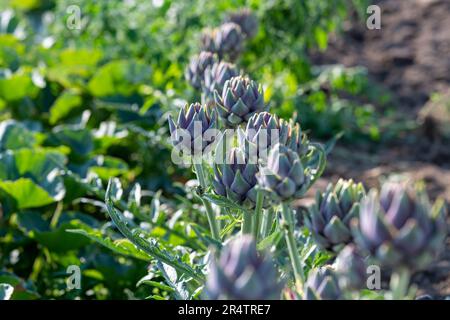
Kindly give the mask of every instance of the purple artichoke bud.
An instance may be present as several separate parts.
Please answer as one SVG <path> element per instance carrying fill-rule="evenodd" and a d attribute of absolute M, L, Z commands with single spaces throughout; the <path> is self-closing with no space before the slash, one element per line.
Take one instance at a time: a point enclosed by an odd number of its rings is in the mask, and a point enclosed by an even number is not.
<path fill-rule="evenodd" d="M 215 192 L 219 195 L 224 196 L 247 208 L 253 208 L 255 205 L 257 192 L 256 191 L 257 180 L 255 176 L 258 171 L 258 167 L 256 163 L 250 163 L 241 149 L 237 148 L 232 148 L 228 154 L 223 164 L 214 164 L 214 174 L 213 185 Z"/>
<path fill-rule="evenodd" d="M 359 215 L 360 203 L 365 194 L 365 190 L 361 183 L 356 184 L 351 180 L 344 180 L 340 179 L 333 188 L 332 184 L 329 184 L 324 194 L 318 192 L 316 195 L 316 202 L 310 207 L 305 223 L 311 232 L 313 238 L 318 245 L 323 249 L 330 251 L 338 252 L 347 244 L 353 240 L 350 223 L 351 220 Z"/>
<path fill-rule="evenodd" d="M 242 123 L 247 122 L 254 114 L 265 111 L 266 107 L 264 104 L 264 100 L 262 87 L 252 80 L 246 77 L 238 76 L 226 81 L 221 94 L 216 90 L 214 93 L 214 97 L 219 115 L 223 120 L 227 127 L 235 127 Z"/>
<path fill-rule="evenodd" d="M 245 236 L 235 239 L 230 242 L 223 248 L 219 259 L 212 259 L 205 289 L 207 298 L 214 300 L 271 300 L 280 299 L 281 291 L 282 287 L 278 280 L 278 276 L 275 267 L 270 259 L 258 254 L 255 242 L 251 236 Z"/>
<path fill-rule="evenodd" d="M 216 62 L 216 58 L 214 54 L 210 52 L 203 51 L 198 55 L 192 57 L 188 66 L 185 72 L 185 76 L 187 80 L 195 89 L 200 89 L 202 85 L 204 79 L 204 75 L 206 68 L 212 65 Z"/>
<path fill-rule="evenodd" d="M 228 57 L 233 62 L 240 54 L 242 50 L 243 44 L 243 37 L 241 29 L 237 24 L 229 22 L 221 25 L 215 34 L 214 43 L 215 43 L 215 47 L 220 57 Z"/>
<path fill-rule="evenodd" d="M 336 274 L 338 277 L 340 287 L 344 290 L 360 290 L 366 287 L 367 276 L 366 269 L 367 267 L 364 259 L 358 251 L 355 245 L 350 244 L 345 247 L 342 250 L 339 254 L 336 259 L 335 266 Z"/>
<path fill-rule="evenodd" d="M 213 103 L 214 101 L 214 92 L 217 90 L 220 94 L 222 91 L 226 81 L 230 79 L 239 75 L 239 71 L 235 65 L 224 61 L 221 61 L 207 67 L 204 74 L 204 81 L 203 90 L 204 96 L 206 101 Z"/>
<path fill-rule="evenodd" d="M 427 194 L 423 189 L 415 190 L 404 182 L 389 182 L 383 184 L 379 195 L 373 190 L 361 204 L 360 217 L 353 225 L 355 241 L 360 247 L 370 253 L 372 258 L 381 265 L 390 268 L 398 268 L 405 267 L 413 271 L 421 270 L 427 267 L 445 247 L 445 239 L 447 235 L 446 214 L 446 209 L 443 201 L 439 200 L 431 207 Z"/>
<path fill-rule="evenodd" d="M 201 38 L 201 47 L 203 51 L 205 51 L 215 53 L 219 53 L 217 48 L 215 44 L 215 40 L 218 29 L 213 29 L 207 28 L 202 31 Z"/>
<path fill-rule="evenodd" d="M 232 22 L 236 24 L 240 27 L 243 34 L 246 38 L 253 38 L 257 34 L 258 30 L 258 21 L 257 17 L 253 14 L 251 10 L 247 8 L 245 8 L 238 11 L 230 13 L 224 22 Z"/>
<path fill-rule="evenodd" d="M 309 184 L 309 176 L 305 174 L 305 171 L 298 154 L 287 147 L 277 144 L 270 149 L 267 165 L 262 166 L 258 175 L 258 182 L 262 188 L 269 192 L 272 200 L 279 201 L 286 201 L 298 198 L 306 192 Z"/>
<path fill-rule="evenodd" d="M 292 150 L 298 153 L 300 157 L 306 153 L 307 147 L 306 135 L 302 134 L 299 124 L 290 123 L 267 112 L 262 112 L 253 115 L 249 120 L 245 129 L 246 130 L 238 129 L 239 139 L 240 145 L 243 146 L 248 157 L 259 158 L 264 164 L 267 160 L 267 156 L 272 146 L 278 143 L 282 145 L 287 146 Z"/>
<path fill-rule="evenodd" d="M 175 123 L 171 116 L 169 116 L 169 126 L 173 147 L 181 149 L 194 155 L 204 151 L 206 147 L 213 143 L 215 139 L 205 139 L 204 134 L 207 130 L 217 128 L 217 119 L 215 111 L 211 111 L 211 109 L 198 103 L 193 103 L 182 108 L 179 113 L 178 119 Z"/>
<path fill-rule="evenodd" d="M 328 266 L 325 266 L 311 271 L 305 284 L 304 293 L 304 300 L 342 300 L 342 295 L 336 275 L 332 269 Z"/>

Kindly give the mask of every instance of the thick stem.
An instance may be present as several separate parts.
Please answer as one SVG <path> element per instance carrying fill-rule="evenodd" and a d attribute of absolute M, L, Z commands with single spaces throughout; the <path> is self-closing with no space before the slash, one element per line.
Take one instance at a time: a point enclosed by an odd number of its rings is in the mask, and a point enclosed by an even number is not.
<path fill-rule="evenodd" d="M 401 268 L 392 274 L 391 279 L 391 283 L 392 299 L 395 300 L 403 300 L 407 297 L 409 289 L 410 279 L 411 274 L 409 270 L 406 268 Z"/>
<path fill-rule="evenodd" d="M 213 238 L 220 241 L 220 233 L 219 228 L 217 222 L 216 215 L 210 203 L 211 202 L 206 201 L 201 195 L 200 197 L 204 206 L 206 210 L 208 221 L 210 228 L 211 234 Z M 207 189 L 207 184 L 204 173 L 203 168 L 201 164 L 195 163 L 194 166 L 198 181 L 203 190 Z"/>
<path fill-rule="evenodd" d="M 304 276 L 304 272 L 302 264 L 300 260 L 300 256 L 298 250 L 294 236 L 293 229 L 294 231 L 294 220 L 292 216 L 292 212 L 290 209 L 288 204 L 282 203 L 283 228 L 284 229 L 285 237 L 293 269 L 296 282 L 303 285 L 305 281 Z"/>
<path fill-rule="evenodd" d="M 262 230 L 262 237 L 264 238 L 268 236 L 269 236 L 272 226 L 275 214 L 275 210 L 272 208 L 267 209 L 264 216 L 264 222 Z"/>
<path fill-rule="evenodd" d="M 257 193 L 255 210 L 254 215 L 253 231 L 253 235 L 256 241 L 258 240 L 261 222 L 262 210 L 264 199 L 264 195 L 262 191 L 258 189 Z"/>
<path fill-rule="evenodd" d="M 252 234 L 253 219 L 253 215 L 252 213 L 248 211 L 244 211 L 243 214 L 242 232 L 243 236 L 245 234 Z"/>

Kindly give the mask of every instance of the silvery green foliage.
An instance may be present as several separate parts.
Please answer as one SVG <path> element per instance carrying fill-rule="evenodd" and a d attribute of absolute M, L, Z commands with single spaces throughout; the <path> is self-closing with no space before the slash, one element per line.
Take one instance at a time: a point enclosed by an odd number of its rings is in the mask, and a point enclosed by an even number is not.
<path fill-rule="evenodd" d="M 176 123 L 169 115 L 169 127 L 173 146 L 184 150 L 189 151 L 193 154 L 196 152 L 204 151 L 206 147 L 213 143 L 213 139 L 209 140 L 205 139 L 203 134 L 209 129 L 217 128 L 217 121 L 216 112 L 211 110 L 211 109 L 198 103 L 194 103 L 186 106 L 180 110 Z M 201 130 L 195 131 L 196 126 Z"/>
<path fill-rule="evenodd" d="M 190 62 L 185 71 L 185 76 L 191 85 L 196 89 L 200 89 L 204 80 L 204 75 L 206 68 L 214 64 L 217 60 L 214 54 L 206 51 L 202 51 L 199 55 L 193 56 L 190 61 Z"/>
<path fill-rule="evenodd" d="M 308 188 L 310 177 L 304 173 L 305 171 L 298 154 L 289 148 L 279 144 L 277 144 L 271 148 L 268 158 L 267 165 L 262 165 L 258 177 L 258 182 L 269 194 L 272 200 L 277 201 L 285 201 L 297 198 L 304 194 Z"/>
<path fill-rule="evenodd" d="M 216 90 L 214 93 L 214 97 L 218 112 L 225 125 L 232 128 L 237 127 L 239 124 L 247 122 L 254 114 L 265 111 L 264 98 L 262 87 L 258 85 L 255 81 L 251 80 L 248 77 L 238 76 L 230 79 L 225 82 L 223 89 L 221 93 Z"/>
<path fill-rule="evenodd" d="M 315 203 L 310 207 L 305 223 L 310 230 L 313 238 L 320 247 L 326 250 L 338 252 L 347 244 L 353 240 L 350 223 L 352 219 L 359 215 L 360 203 L 365 194 L 365 190 L 361 183 L 356 184 L 351 180 L 346 180 L 340 179 L 334 187 L 330 183 L 324 193 L 317 192 Z"/>
<path fill-rule="evenodd" d="M 375 191 L 371 191 L 368 197 L 362 202 L 359 221 L 353 228 L 355 240 L 360 247 L 370 253 L 372 258 L 382 266 L 393 268 L 405 267 L 411 270 L 420 270 L 426 268 L 444 248 L 447 234 L 446 215 L 446 209 L 443 201 L 438 200 L 432 207 L 425 191 L 421 189 L 414 189 L 405 182 L 389 181 L 384 183 L 379 194 Z"/>
<path fill-rule="evenodd" d="M 248 208 L 254 208 L 257 194 L 256 189 L 257 181 L 255 176 L 258 171 L 258 167 L 256 163 L 249 163 L 243 151 L 238 148 L 232 148 L 226 156 L 226 161 L 214 165 L 214 170 L 213 187 L 216 194 L 224 196 L 237 203 Z"/>
<path fill-rule="evenodd" d="M 258 19 L 249 8 L 245 8 L 240 10 L 230 13 L 226 18 L 225 22 L 232 22 L 236 24 L 240 27 L 243 34 L 246 38 L 253 38 L 257 34 L 258 30 Z"/>
<path fill-rule="evenodd" d="M 362 289 L 366 286 L 367 278 L 367 268 L 365 260 L 359 252 L 356 246 L 351 243 L 343 248 L 339 254 L 336 259 L 335 265 L 336 275 L 337 273 L 340 288 L 344 290 L 358 290 Z"/>
<path fill-rule="evenodd" d="M 312 270 L 309 274 L 304 286 L 304 291 L 303 300 L 338 300 L 342 299 L 342 293 L 340 289 L 337 277 L 335 273 L 332 268 L 328 266 L 324 266 L 317 269 Z"/>
<path fill-rule="evenodd" d="M 221 25 L 216 31 L 214 40 L 216 52 L 218 53 L 220 57 L 228 57 L 232 62 L 241 54 L 243 47 L 243 42 L 244 38 L 241 29 L 237 24 L 230 22 Z"/>
<path fill-rule="evenodd" d="M 209 299 L 215 300 L 219 299 L 252 300 L 272 300 L 280 298 L 282 286 L 278 280 L 277 272 L 270 258 L 258 254 L 255 241 L 251 236 L 246 235 L 235 239 L 229 242 L 222 250 L 219 259 L 212 259 L 205 289 L 206 295 Z"/>
<path fill-rule="evenodd" d="M 288 147 L 297 153 L 301 157 L 307 152 L 308 146 L 306 135 L 302 133 L 301 129 L 299 124 L 295 124 L 279 118 L 275 115 L 273 115 L 268 112 L 262 112 L 253 115 L 249 120 L 244 130 L 238 127 L 239 142 L 246 152 L 247 156 L 254 156 L 259 158 L 259 160 L 265 162 L 264 156 L 266 156 L 272 146 L 278 143 Z"/>
<path fill-rule="evenodd" d="M 235 65 L 224 61 L 220 61 L 208 66 L 205 70 L 204 75 L 204 80 L 203 89 L 204 99 L 209 102 L 214 102 L 214 91 L 222 92 L 225 82 L 230 79 L 239 75 L 239 71 Z"/>

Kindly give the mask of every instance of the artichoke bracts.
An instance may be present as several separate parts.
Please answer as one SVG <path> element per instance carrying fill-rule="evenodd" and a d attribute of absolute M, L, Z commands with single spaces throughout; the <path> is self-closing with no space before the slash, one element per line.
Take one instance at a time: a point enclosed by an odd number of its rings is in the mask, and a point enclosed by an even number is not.
<path fill-rule="evenodd" d="M 214 53 L 218 53 L 218 51 L 215 44 L 215 40 L 218 29 L 206 28 L 202 31 L 200 42 L 201 40 L 201 47 L 203 51 L 211 52 Z"/>
<path fill-rule="evenodd" d="M 365 196 L 365 190 L 361 183 L 357 184 L 350 180 L 347 181 L 340 179 L 334 187 L 330 184 L 322 195 L 319 191 L 316 195 L 316 200 L 313 206 L 310 207 L 305 223 L 311 232 L 313 239 L 322 249 L 337 252 L 353 240 L 350 223 L 351 219 L 359 215 L 360 201 Z"/>
<path fill-rule="evenodd" d="M 200 89 L 204 80 L 204 76 L 206 68 L 213 65 L 216 61 L 216 58 L 214 54 L 210 52 L 202 51 L 199 55 L 192 57 L 188 66 L 185 72 L 185 76 L 191 85 L 196 89 Z"/>
<path fill-rule="evenodd" d="M 270 197 L 276 201 L 285 201 L 300 197 L 302 195 L 306 192 L 309 186 L 310 179 L 309 175 L 305 174 L 305 171 L 298 154 L 287 147 L 279 144 L 276 144 L 270 151 L 267 164 L 262 166 L 258 175 L 258 182 L 264 189 L 270 193 Z"/>
<path fill-rule="evenodd" d="M 230 79 L 239 75 L 239 71 L 235 65 L 224 61 L 221 61 L 207 67 L 204 73 L 204 79 L 203 88 L 204 100 L 210 103 L 214 103 L 214 93 L 216 90 L 220 93 L 222 93 L 225 82 Z"/>
<path fill-rule="evenodd" d="M 338 300 L 342 299 L 342 293 L 340 289 L 337 277 L 333 270 L 329 267 L 325 266 L 311 271 L 305 284 L 303 296 L 304 300 Z"/>
<path fill-rule="evenodd" d="M 201 38 L 201 42 L 202 50 L 217 53 L 220 58 L 228 57 L 233 62 L 240 54 L 242 50 L 244 38 L 240 26 L 234 23 L 230 22 L 223 24 L 218 28 L 214 29 L 207 29 L 203 30 Z"/>
<path fill-rule="evenodd" d="M 281 294 L 281 286 L 279 282 L 276 270 L 272 262 L 259 254 L 256 249 L 256 244 L 251 236 L 244 236 L 233 240 L 223 248 L 218 260 L 214 259 L 211 261 L 210 268 L 205 290 L 207 297 L 214 300 L 220 299 L 251 300 L 270 300 L 279 299 Z"/>
<path fill-rule="evenodd" d="M 255 188 L 257 184 L 256 175 L 258 171 L 258 165 L 255 163 L 249 163 L 243 151 L 238 148 L 232 148 L 226 156 L 224 163 L 216 163 L 214 166 L 214 174 L 213 185 L 215 192 L 219 195 L 224 196 L 247 208 L 251 208 L 255 207 L 257 192 Z"/>
<path fill-rule="evenodd" d="M 388 268 L 406 268 L 410 270 L 420 270 L 427 267 L 444 247 L 447 234 L 447 227 L 445 218 L 446 210 L 443 201 L 438 200 L 432 208 L 424 190 L 415 190 L 401 182 L 386 182 L 382 187 L 379 195 L 373 190 L 361 204 L 359 223 L 355 221 L 353 230 L 356 243 L 363 249 L 370 253 L 372 258 L 381 265 Z"/>
<path fill-rule="evenodd" d="M 266 107 L 264 104 L 264 100 L 262 87 L 252 80 L 246 77 L 238 76 L 226 81 L 221 94 L 216 90 L 214 93 L 214 97 L 219 116 L 223 119 L 225 126 L 233 128 L 238 126 L 239 124 L 247 122 L 254 114 L 265 111 Z"/>
<path fill-rule="evenodd" d="M 206 139 L 204 134 L 207 130 L 217 128 L 217 120 L 216 113 L 209 108 L 198 103 L 184 106 L 180 111 L 176 123 L 169 115 L 169 127 L 173 146 L 186 154 L 191 155 L 189 156 L 200 155 L 204 151 L 206 147 L 214 143 L 214 137 L 211 139 Z"/>
<path fill-rule="evenodd" d="M 240 27 L 243 34 L 246 38 L 253 38 L 257 34 L 258 30 L 258 21 L 256 17 L 249 8 L 246 8 L 230 13 L 224 22 L 232 22 L 236 24 Z"/>
<path fill-rule="evenodd" d="M 278 143 L 287 147 L 299 154 L 300 158 L 306 153 L 308 148 L 308 142 L 305 134 L 302 133 L 299 124 L 293 124 L 267 112 L 262 112 L 254 115 L 250 118 L 246 126 L 245 131 L 238 127 L 239 142 L 246 152 L 246 156 L 260 159 L 263 163 L 267 162 L 267 155 L 272 146 Z"/>
<path fill-rule="evenodd" d="M 339 285 L 341 289 L 346 290 L 358 290 L 362 289 L 366 287 L 367 275 L 367 267 L 364 259 L 359 252 L 355 245 L 349 244 L 341 250 L 339 254 L 336 259 L 335 266 L 335 270 L 338 277 Z"/>

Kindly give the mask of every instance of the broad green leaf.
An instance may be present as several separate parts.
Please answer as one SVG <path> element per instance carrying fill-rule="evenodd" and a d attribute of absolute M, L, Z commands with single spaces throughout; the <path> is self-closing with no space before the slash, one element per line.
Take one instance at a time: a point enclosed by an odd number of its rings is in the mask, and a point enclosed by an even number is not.
<path fill-rule="evenodd" d="M 17 203 L 17 207 L 21 209 L 37 207 L 47 205 L 55 201 L 55 200 L 48 192 L 28 178 L 19 178 L 18 180 L 12 181 L 0 181 L 0 189 L 3 189 L 3 191 L 12 197 Z"/>
<path fill-rule="evenodd" d="M 16 101 L 28 97 L 32 98 L 38 93 L 39 89 L 34 85 L 30 74 L 26 73 L 17 73 L 12 75 L 8 78 L 0 78 L 0 98 L 1 98 L 7 101 Z"/>
<path fill-rule="evenodd" d="M 82 102 L 82 98 L 78 94 L 68 91 L 61 94 L 53 104 L 50 110 L 50 116 L 49 120 L 50 124 L 55 124 L 62 119 L 68 115 L 73 109 L 81 106 Z"/>
<path fill-rule="evenodd" d="M 25 125 L 21 123 L 14 120 L 7 120 L 0 123 L 0 151 L 4 151 L 9 149 L 13 150 L 22 148 L 33 147 L 36 143 L 34 134 L 29 130 L 27 129 Z"/>
<path fill-rule="evenodd" d="M 77 126 L 73 126 L 63 125 L 54 128 L 51 139 L 53 143 L 69 146 L 75 154 L 83 156 L 88 154 L 92 151 L 93 147 L 93 140 L 92 135 L 90 131 L 86 129 L 80 128 Z"/>

